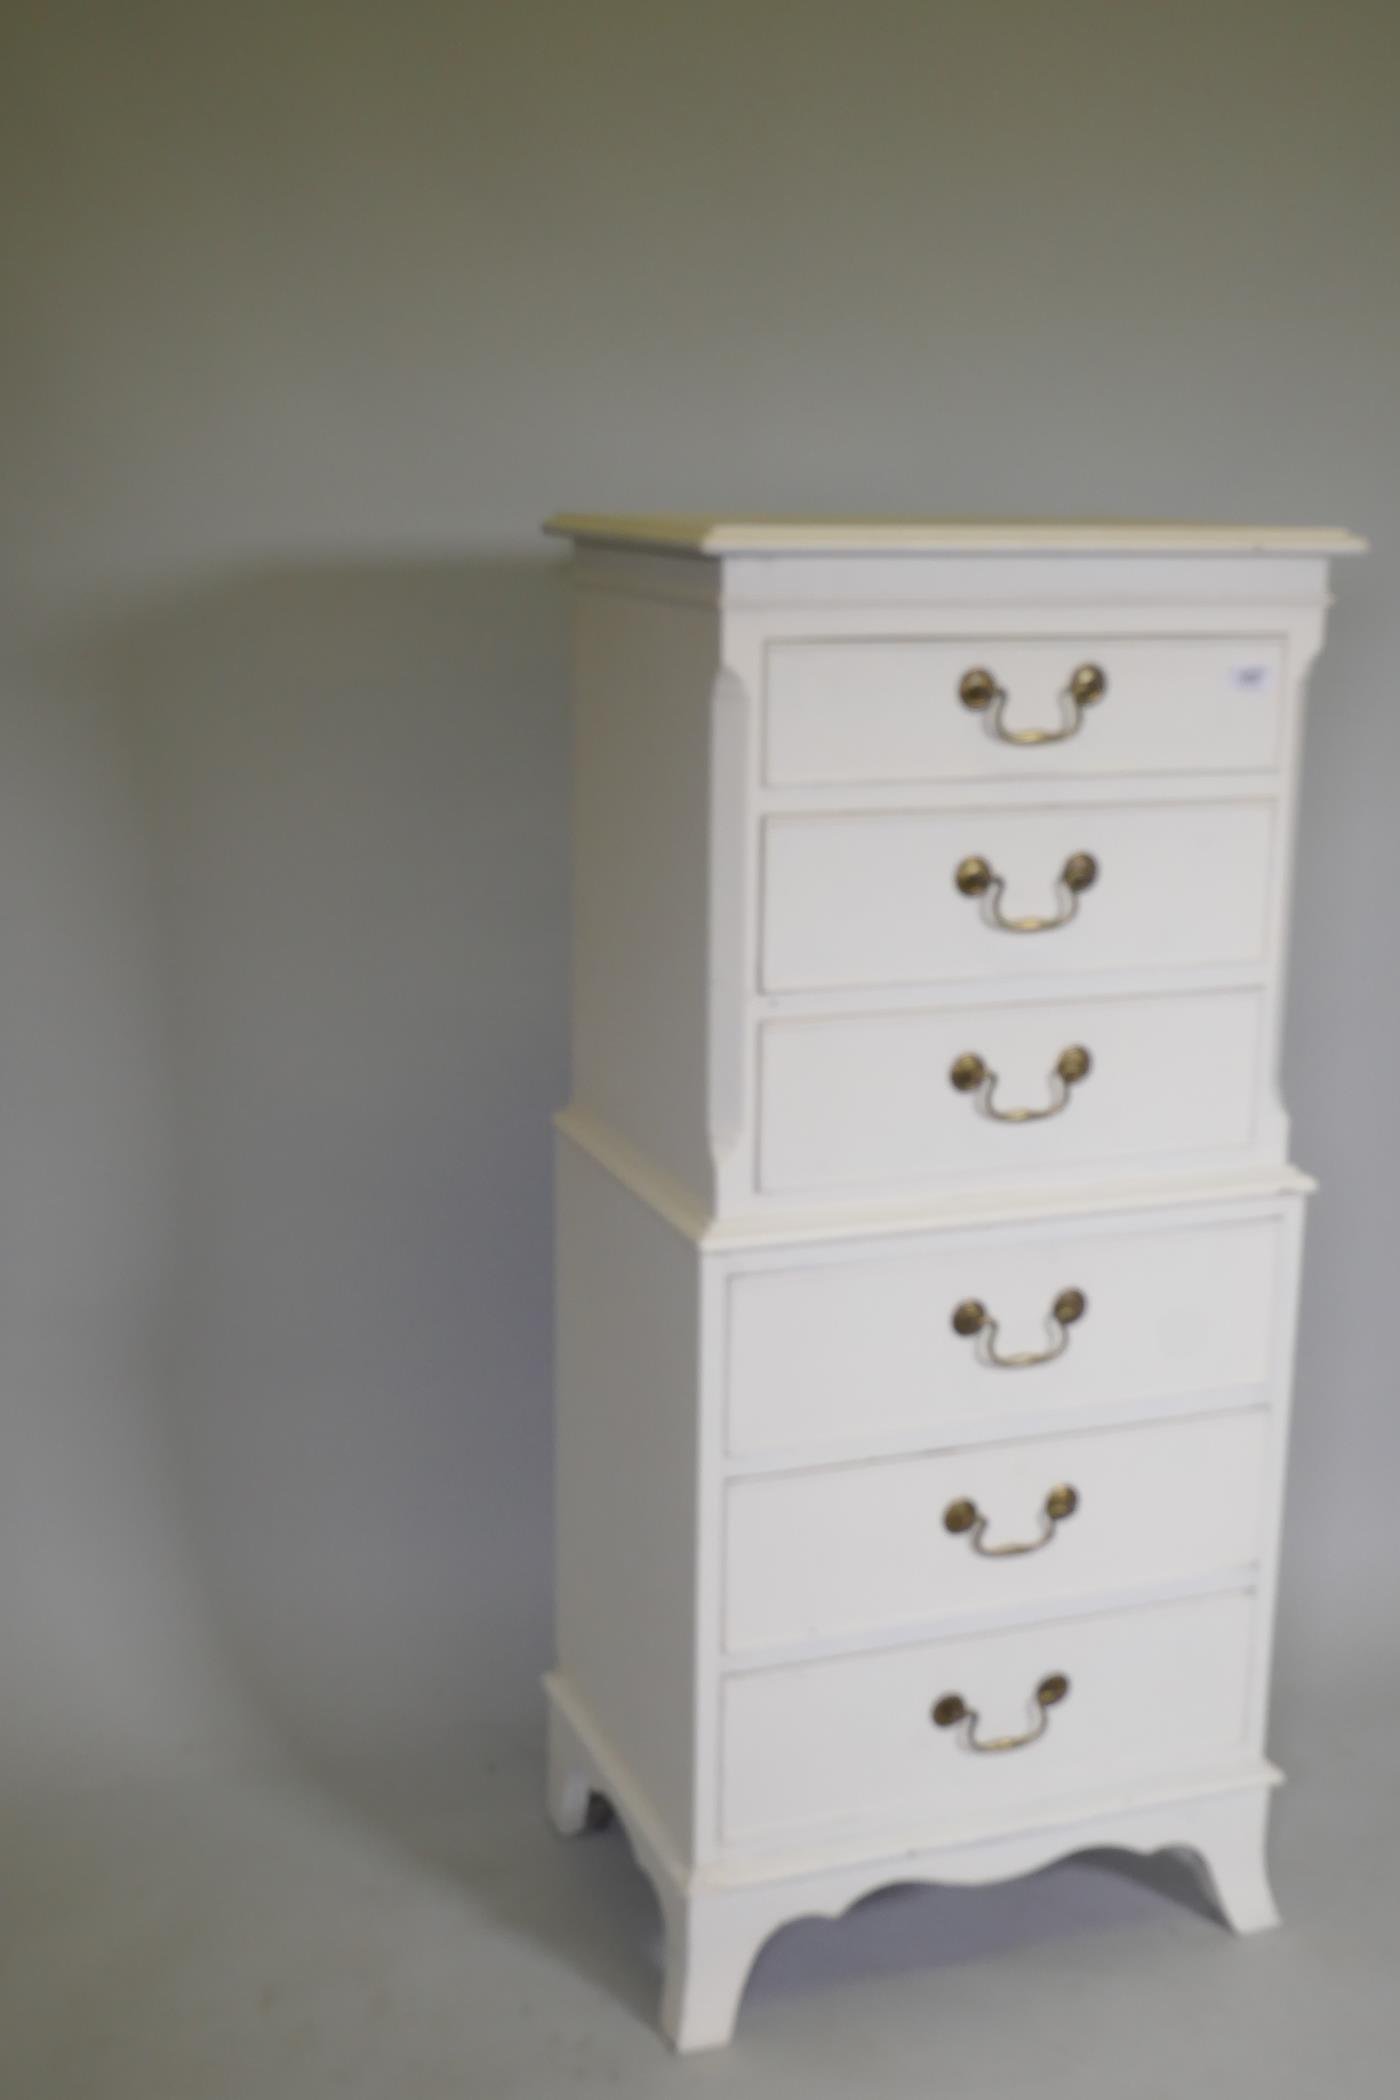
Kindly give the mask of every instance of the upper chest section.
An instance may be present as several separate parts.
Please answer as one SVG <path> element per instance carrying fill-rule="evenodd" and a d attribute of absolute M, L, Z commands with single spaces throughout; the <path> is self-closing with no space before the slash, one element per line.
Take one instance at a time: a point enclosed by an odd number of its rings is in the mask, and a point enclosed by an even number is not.
<path fill-rule="evenodd" d="M 1269 1092 L 1301 694 L 1323 636 L 1330 558 L 1360 545 L 1344 534 L 1258 528 L 791 524 L 702 520 L 576 520 L 581 685 L 578 750 L 587 773 L 582 922 L 628 924 L 611 977 L 652 989 L 683 950 L 703 959 L 709 1152 L 718 1163 L 723 1207 L 872 1200 L 890 1191 L 1032 1183 L 1040 1175 L 1217 1167 L 1280 1155 L 1284 1135 Z M 658 931 L 666 881 L 685 890 L 677 939 Z"/>

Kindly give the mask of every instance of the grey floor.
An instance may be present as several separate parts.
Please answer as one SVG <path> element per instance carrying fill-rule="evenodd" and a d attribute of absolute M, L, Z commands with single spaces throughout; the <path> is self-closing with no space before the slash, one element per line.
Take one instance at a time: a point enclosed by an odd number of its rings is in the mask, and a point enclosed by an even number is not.
<path fill-rule="evenodd" d="M 15 1798 L 0 1829 L 5 1936 L 0 1981 L 0 2094 L 16 2100 L 468 2100 L 698 2092 L 797 2100 L 878 2095 L 1033 2096 L 1387 2096 L 1400 2090 L 1400 1771 L 1393 1707 L 1318 1693 L 1286 1729 L 1294 1779 L 1276 1808 L 1273 1859 L 1285 1928 L 1249 1942 L 1233 1942 L 1211 1918 L 1182 1865 L 1072 1860 L 1026 1882 L 976 1892 L 902 1888 L 875 1897 L 838 1924 L 813 1921 L 787 1928 L 759 1959 L 730 2052 L 676 2061 L 650 2028 L 660 1954 L 656 1909 L 615 1828 L 566 1844 L 542 1823 L 533 1732 L 463 1775 L 459 1807 L 430 1815 L 333 1796 L 301 1779 L 134 1778 L 82 1796 Z"/>

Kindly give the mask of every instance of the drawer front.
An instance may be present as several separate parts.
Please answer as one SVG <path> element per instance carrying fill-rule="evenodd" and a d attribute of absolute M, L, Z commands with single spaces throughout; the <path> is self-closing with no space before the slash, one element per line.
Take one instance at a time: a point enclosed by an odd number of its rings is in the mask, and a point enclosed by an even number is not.
<path fill-rule="evenodd" d="M 726 1496 L 725 1645 L 734 1654 L 929 1623 L 941 1613 L 1004 1609 L 1223 1573 L 1251 1565 L 1256 1555 L 1268 1416 L 1255 1410 L 731 1483 Z"/>
<path fill-rule="evenodd" d="M 743 1270 L 730 1279 L 727 1297 L 727 1441 L 735 1457 L 902 1440 L 929 1443 L 943 1431 L 990 1417 L 1041 1427 L 1068 1410 L 1262 1387 L 1269 1378 L 1282 1233 L 1277 1217 L 1114 1233 L 1100 1229 L 1029 1241 L 995 1236 L 953 1247 L 926 1241 L 907 1251 L 811 1259 L 792 1267 Z M 1056 1326 L 1052 1308 L 1065 1291 L 1080 1292 L 1085 1308 L 1071 1326 Z M 983 1309 L 987 1322 L 974 1333 L 958 1333 L 953 1314 L 968 1303 Z M 994 1357 L 1043 1358 L 1008 1367 Z"/>
<path fill-rule="evenodd" d="M 1280 757 L 1284 653 L 1278 637 L 1128 639 L 1088 636 L 1064 639 L 1016 639 L 779 641 L 768 646 L 765 701 L 765 776 L 772 787 L 972 780 L 1022 780 L 1153 772 L 1194 773 L 1274 768 Z M 959 697 L 963 679 L 973 668 L 989 671 L 1000 698 L 974 712 Z M 1107 684 L 1101 696 L 1081 708 L 1069 697 L 1074 673 L 1089 664 L 1102 670 Z M 1062 741 L 1008 741 L 1024 732 L 1068 730 Z"/>
<path fill-rule="evenodd" d="M 993 1823 L 1001 1814 L 1149 1776 L 1226 1765 L 1244 1749 L 1253 1605 L 1248 1596 L 1230 1595 L 731 1676 L 724 1687 L 721 1760 L 721 1827 L 726 1844 L 773 1842 L 813 1833 L 901 1833 L 911 1843 L 920 1826 L 965 1819 Z M 1039 1739 L 1012 1753 L 976 1752 L 969 1744 L 967 1726 L 939 1727 L 931 1719 L 934 1705 L 955 1695 L 977 1713 L 981 1739 L 1024 1733 L 1045 1724 Z M 1068 1697 L 1047 1709 L 1035 1704 L 1035 1689 L 1056 1674 L 1068 1678 Z"/>
<path fill-rule="evenodd" d="M 762 984 L 766 992 L 910 985 L 1065 972 L 1259 963 L 1265 952 L 1273 821 L 1270 803 L 1202 804 L 774 817 L 765 825 Z M 1004 921 L 1051 921 L 1018 933 Z"/>
<path fill-rule="evenodd" d="M 791 1195 L 918 1187 L 954 1176 L 1011 1186 L 1049 1170 L 1238 1152 L 1250 1144 L 1255 1128 L 1260 995 L 1243 991 L 1128 1001 L 1100 1000 L 768 1022 L 761 1029 L 759 1183 L 763 1192 Z M 1091 1054 L 1090 1070 L 1069 1087 L 1055 1076 L 1063 1055 L 1083 1047 Z M 974 1055 L 996 1085 L 960 1092 L 951 1075 Z M 1035 1122 L 996 1120 L 990 1110 L 1057 1109 Z"/>

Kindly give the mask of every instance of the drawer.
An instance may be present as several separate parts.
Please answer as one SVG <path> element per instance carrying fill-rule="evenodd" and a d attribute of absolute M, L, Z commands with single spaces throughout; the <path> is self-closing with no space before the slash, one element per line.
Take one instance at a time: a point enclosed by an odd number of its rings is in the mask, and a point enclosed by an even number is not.
<path fill-rule="evenodd" d="M 921 1827 L 956 1822 L 994 1824 L 1001 1815 L 1169 1772 L 1175 1781 L 1198 1769 L 1225 1766 L 1244 1752 L 1254 1606 L 1250 1597 L 1234 1594 L 730 1676 L 724 1686 L 721 1755 L 721 1828 L 726 1844 L 756 1843 L 806 1835 L 891 1832 L 912 1845 Z M 932 1708 L 954 1696 L 976 1713 L 979 1739 L 1044 1731 L 1015 1753 L 977 1752 L 970 1746 L 968 1724 L 936 1726 Z M 1068 1695 L 1048 1708 L 1036 1704 L 1035 1689 L 1056 1676 L 1068 1680 Z"/>
<path fill-rule="evenodd" d="M 726 1493 L 725 1642 L 732 1654 L 927 1624 L 942 1613 L 1005 1609 L 1218 1574 L 1248 1566 L 1256 1555 L 1268 1415 L 1252 1410 L 733 1482 Z"/>
<path fill-rule="evenodd" d="M 1195 773 L 1275 768 L 1280 758 L 1284 649 L 1277 636 L 1125 638 L 1087 635 L 1075 638 L 864 639 L 772 642 L 768 648 L 765 690 L 765 778 L 774 787 L 972 780 L 1034 780 L 1150 772 Z M 974 669 L 989 672 L 999 697 L 974 712 L 961 698 L 962 680 Z M 1106 688 L 1090 704 L 1079 706 L 1069 697 L 1075 673 L 1087 665 L 1102 671 Z M 1062 741 L 1008 742 L 1020 733 L 1071 729 Z"/>
<path fill-rule="evenodd" d="M 769 818 L 764 831 L 762 986 L 768 992 L 909 985 L 1037 974 L 1260 963 L 1266 948 L 1273 819 L 1271 803 L 983 809 L 956 813 L 870 813 Z M 1005 921 L 1049 920 L 1032 931 L 1013 931 Z"/>
<path fill-rule="evenodd" d="M 759 1187 L 766 1193 L 793 1195 L 919 1187 L 954 1176 L 994 1185 L 1019 1184 L 1047 1171 L 1129 1162 L 1183 1161 L 1244 1150 L 1255 1131 L 1260 995 L 1241 991 L 1130 1000 L 1086 1000 L 765 1022 L 760 1031 Z M 1068 1086 L 1058 1075 L 1062 1059 L 1083 1049 L 1089 1052 L 1089 1070 Z M 1029 1122 L 998 1119 L 1025 1110 L 1053 1111 Z"/>
<path fill-rule="evenodd" d="M 728 1281 L 726 1318 L 727 1442 L 734 1457 L 897 1442 L 927 1444 L 980 1418 L 1049 1428 L 1065 1412 L 1262 1387 L 1269 1380 L 1283 1234 L 1278 1216 L 1240 1222 L 1179 1224 L 1161 1229 L 1085 1229 L 1035 1237 L 990 1233 L 957 1241 L 922 1239 L 900 1252 L 812 1253 L 792 1266 L 742 1269 Z M 1052 1307 L 1066 1290 L 1080 1293 L 1085 1308 L 1070 1327 L 1055 1324 Z M 953 1315 L 968 1304 L 982 1308 L 986 1323 L 974 1333 L 958 1333 Z M 1007 1367 L 995 1358 L 1041 1358 Z"/>

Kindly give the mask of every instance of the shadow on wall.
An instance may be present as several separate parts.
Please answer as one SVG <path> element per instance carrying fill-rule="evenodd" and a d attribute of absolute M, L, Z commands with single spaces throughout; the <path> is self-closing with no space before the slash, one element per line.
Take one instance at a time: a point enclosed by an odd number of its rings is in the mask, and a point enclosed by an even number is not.
<path fill-rule="evenodd" d="M 322 1766 L 391 1767 L 428 1785 L 535 1708 L 534 1677 L 548 1658 L 551 1113 L 566 1093 L 567 831 L 566 605 L 557 565 L 541 560 L 307 566 L 236 574 L 147 607 L 101 637 L 99 674 L 116 685 L 133 737 L 152 836 L 174 1093 L 179 1229 L 170 1305 L 169 1409 L 197 1554 L 252 1691 L 301 1755 Z"/>

